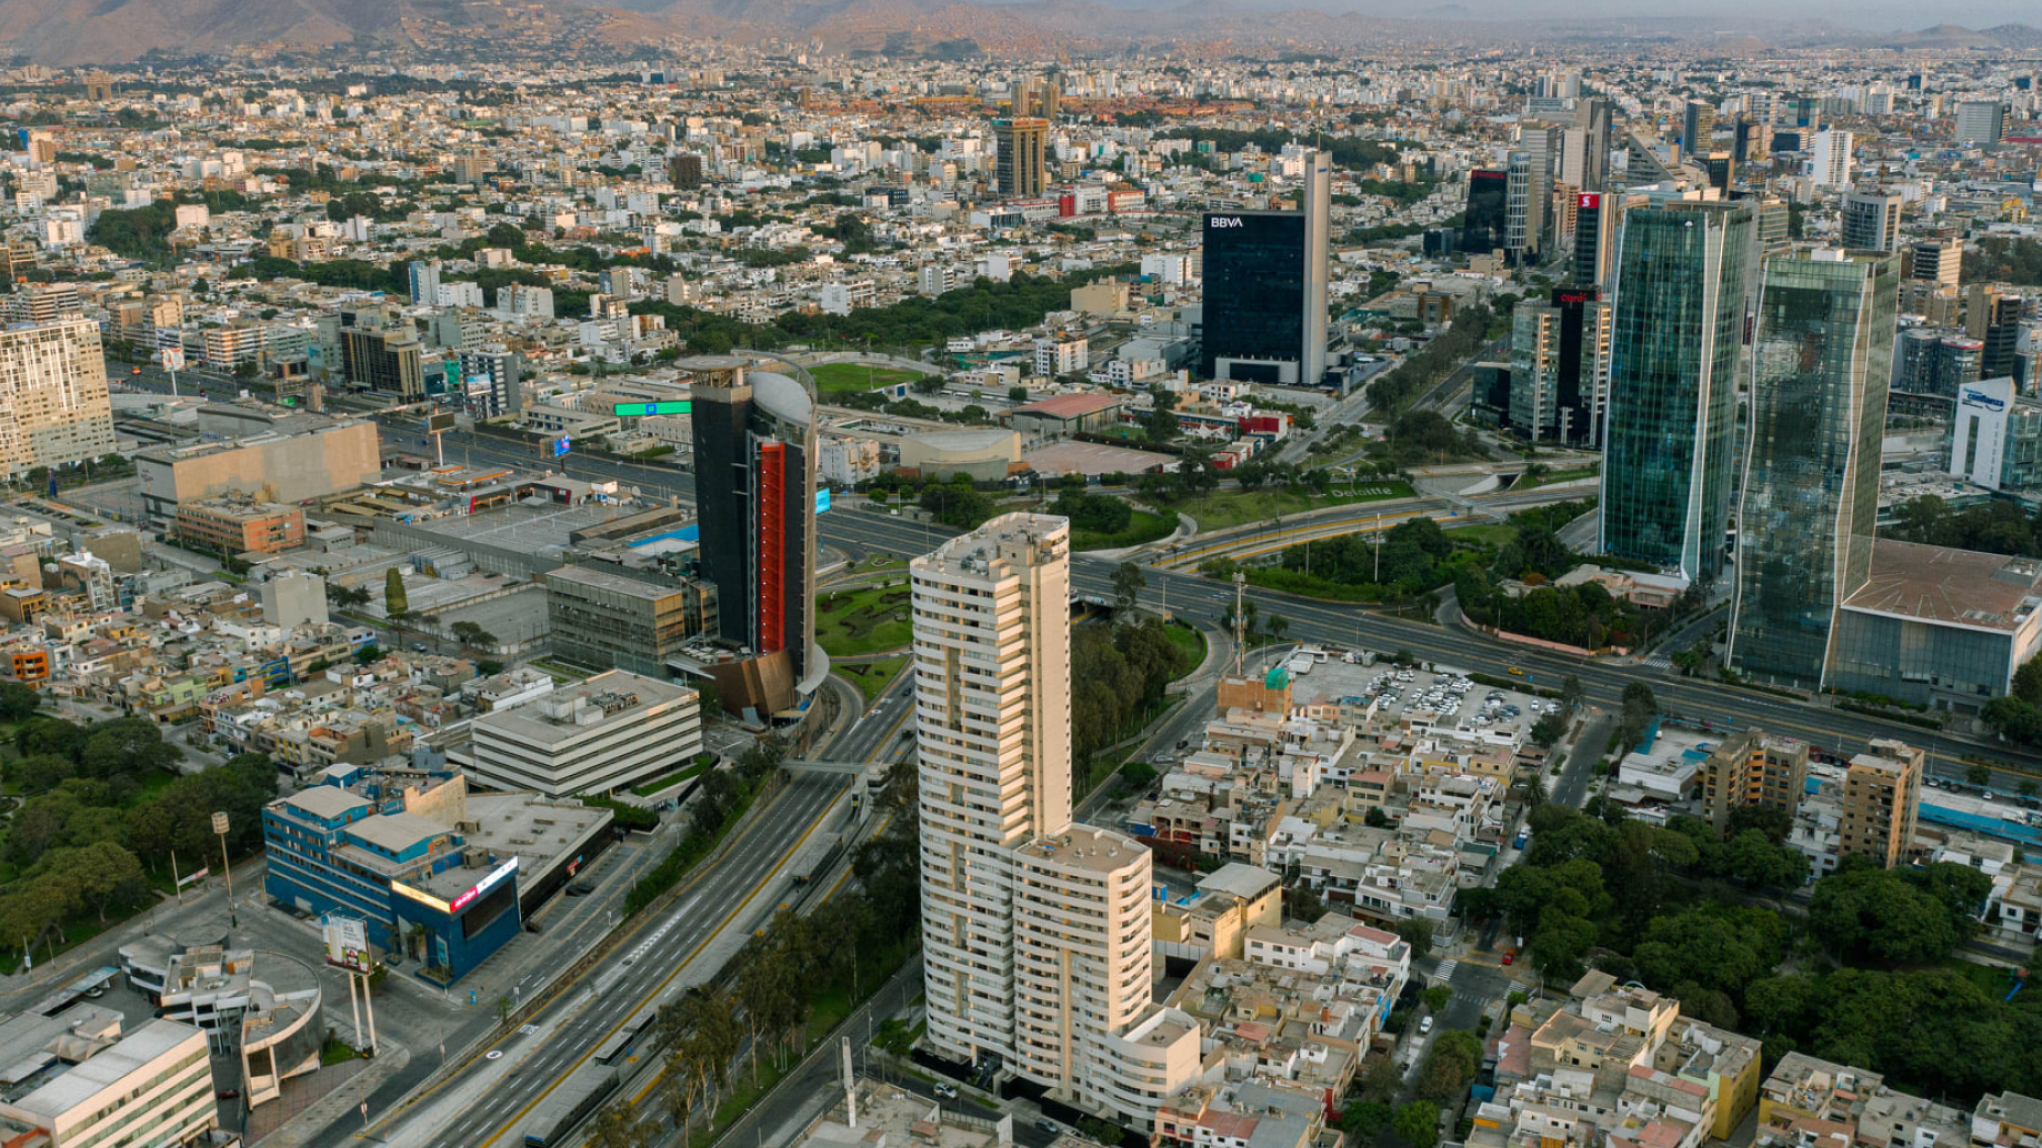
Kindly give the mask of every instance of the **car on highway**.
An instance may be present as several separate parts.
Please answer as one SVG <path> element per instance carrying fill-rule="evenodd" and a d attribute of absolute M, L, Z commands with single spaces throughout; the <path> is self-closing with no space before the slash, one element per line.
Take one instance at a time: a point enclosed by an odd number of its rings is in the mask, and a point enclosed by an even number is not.
<path fill-rule="evenodd" d="M 1521 668 L 1514 666 L 1508 667 L 1508 673 L 1513 676 L 1524 677 L 1524 672 Z"/>
<path fill-rule="evenodd" d="M 588 895 L 594 892 L 594 885 L 584 882 L 579 882 L 569 885 L 565 894 L 570 897 L 580 897 Z"/>
<path fill-rule="evenodd" d="M 939 1083 L 934 1086 L 933 1091 L 938 1098 L 945 1099 L 956 1099 L 959 1095 L 959 1091 L 956 1086 L 944 1083 Z"/>
<path fill-rule="evenodd" d="M 1055 1135 L 1063 1131 L 1062 1126 L 1056 1121 L 1047 1117 L 1043 1117 L 1037 1120 L 1037 1126 L 1041 1131 Z"/>

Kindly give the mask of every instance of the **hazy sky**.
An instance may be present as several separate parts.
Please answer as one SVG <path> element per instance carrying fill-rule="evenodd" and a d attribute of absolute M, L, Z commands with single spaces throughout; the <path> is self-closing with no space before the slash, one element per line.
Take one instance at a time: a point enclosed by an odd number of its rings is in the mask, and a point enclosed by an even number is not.
<path fill-rule="evenodd" d="M 1466 0 L 1415 0 L 1409 3 L 1391 3 L 1384 0 L 1228 0 L 1232 4 L 1259 9 L 1308 8 L 1394 18 L 1466 14 L 1469 18 L 1532 21 L 1573 18 L 1604 19 L 1615 17 L 1699 17 L 1730 25 L 1749 19 L 1753 31 L 1762 34 L 1765 26 L 1783 20 L 1820 20 L 1873 31 L 1916 30 L 1938 23 L 1953 23 L 1976 29 L 2011 23 L 2025 23 L 2042 29 L 2042 4 L 2034 0 L 1940 0 L 1931 4 L 1901 0 L 1803 0 L 1787 4 L 1757 0 Z M 1105 0 L 1119 7 L 1167 8 L 1176 6 L 1166 0 Z"/>

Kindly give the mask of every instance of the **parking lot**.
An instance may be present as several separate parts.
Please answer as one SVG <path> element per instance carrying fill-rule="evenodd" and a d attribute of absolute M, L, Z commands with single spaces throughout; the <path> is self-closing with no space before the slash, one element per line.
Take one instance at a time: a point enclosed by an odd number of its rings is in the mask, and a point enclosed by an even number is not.
<path fill-rule="evenodd" d="M 1361 656 L 1335 650 L 1319 652 L 1309 647 L 1284 659 L 1293 679 L 1293 696 L 1299 703 L 1348 698 L 1375 698 L 1381 719 L 1396 722 L 1428 712 L 1436 728 L 1524 735 L 1541 716 L 1557 710 L 1558 703 L 1536 697 L 1528 691 L 1485 686 L 1450 668 L 1427 670 L 1398 666 L 1382 661 L 1364 666 Z"/>
<path fill-rule="evenodd" d="M 1366 691 L 1379 699 L 1382 714 L 1400 718 L 1419 711 L 1436 714 L 1438 724 L 1473 731 L 1491 730 L 1525 732 L 1541 717 L 1558 710 L 1558 703 L 1521 692 L 1482 686 L 1455 672 L 1432 672 L 1386 667 L 1370 681 Z"/>

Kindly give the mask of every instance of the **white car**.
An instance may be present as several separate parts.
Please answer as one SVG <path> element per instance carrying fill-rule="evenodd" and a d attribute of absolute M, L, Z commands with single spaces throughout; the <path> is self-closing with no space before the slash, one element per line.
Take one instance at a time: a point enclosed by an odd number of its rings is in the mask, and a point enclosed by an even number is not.
<path fill-rule="evenodd" d="M 1429 1015 L 1421 1018 L 1419 1030 L 1421 1034 L 1428 1034 L 1432 1031 L 1433 1025 L 1433 1017 Z"/>

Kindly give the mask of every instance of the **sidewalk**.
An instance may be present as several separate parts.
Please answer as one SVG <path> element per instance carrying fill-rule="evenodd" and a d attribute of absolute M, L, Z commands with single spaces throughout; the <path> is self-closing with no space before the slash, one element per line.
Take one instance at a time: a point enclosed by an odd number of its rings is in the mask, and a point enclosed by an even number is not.
<path fill-rule="evenodd" d="M 209 877 L 202 884 L 186 888 L 181 905 L 175 897 L 167 897 L 154 906 L 47 961 L 39 952 L 33 968 L 0 977 L 0 1008 L 17 1009 L 73 978 L 98 967 L 119 964 L 118 948 L 153 933 L 176 935 L 195 933 L 216 918 L 226 917 L 225 885 L 215 877 Z M 250 912 L 250 895 L 260 895 L 266 873 L 266 857 L 240 862 L 232 876 L 239 908 Z"/>

